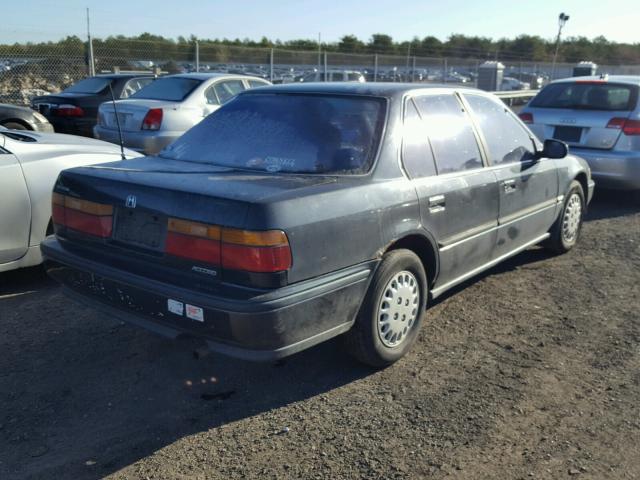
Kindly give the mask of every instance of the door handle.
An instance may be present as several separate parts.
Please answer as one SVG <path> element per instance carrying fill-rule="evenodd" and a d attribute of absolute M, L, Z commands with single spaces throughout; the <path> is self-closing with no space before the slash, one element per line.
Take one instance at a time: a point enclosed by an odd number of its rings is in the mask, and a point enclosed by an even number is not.
<path fill-rule="evenodd" d="M 446 204 L 444 195 L 440 194 L 441 195 L 436 195 L 428 198 L 429 211 L 432 213 L 440 212 L 445 210 L 445 206 Z"/>
<path fill-rule="evenodd" d="M 504 192 L 508 194 L 513 192 L 517 189 L 515 180 L 506 180 L 502 182 Z"/>

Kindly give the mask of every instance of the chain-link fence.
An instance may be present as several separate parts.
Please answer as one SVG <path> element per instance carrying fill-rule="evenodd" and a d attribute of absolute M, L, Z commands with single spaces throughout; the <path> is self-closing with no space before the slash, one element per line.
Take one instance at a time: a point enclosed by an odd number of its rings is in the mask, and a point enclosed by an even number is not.
<path fill-rule="evenodd" d="M 205 42 L 184 42 L 132 40 L 119 38 L 94 39 L 90 50 L 87 43 L 73 37 L 54 44 L 0 46 L 0 102 L 27 105 L 33 96 L 57 92 L 94 72 L 98 74 L 117 71 L 154 71 L 159 74 L 185 72 L 223 72 L 256 75 L 278 83 L 313 81 L 357 80 L 395 82 L 425 82 L 476 85 L 480 67 L 486 59 L 428 57 L 370 54 L 350 54 L 325 51 L 296 51 L 279 49 L 230 46 Z M 539 88 L 545 83 L 553 79 L 571 76 L 574 64 L 503 61 L 505 82 L 499 86 L 505 89 Z M 597 72 L 613 74 L 640 74 L 640 65 L 600 65 Z"/>

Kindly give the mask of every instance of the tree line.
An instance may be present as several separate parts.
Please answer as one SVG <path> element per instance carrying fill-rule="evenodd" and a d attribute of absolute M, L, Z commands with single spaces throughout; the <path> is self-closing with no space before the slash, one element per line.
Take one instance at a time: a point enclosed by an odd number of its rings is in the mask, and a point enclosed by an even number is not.
<path fill-rule="evenodd" d="M 415 37 L 409 41 L 396 41 L 389 35 L 377 33 L 364 41 L 353 35 L 345 35 L 338 41 L 319 44 L 317 40 L 303 39 L 283 41 L 263 37 L 259 40 L 245 39 L 198 39 L 194 36 L 172 39 L 148 33 L 143 33 L 137 36 L 110 36 L 104 39 L 96 38 L 92 41 L 95 52 L 113 52 L 118 55 L 129 56 L 161 55 L 178 59 L 193 59 L 196 39 L 205 55 L 208 50 L 213 53 L 238 47 L 263 48 L 315 52 L 319 50 L 349 54 L 373 54 L 430 57 L 446 57 L 548 62 L 552 59 L 555 48 L 555 41 L 532 35 L 520 35 L 515 38 L 494 40 L 490 38 L 453 34 L 443 41 L 433 36 Z M 640 43 L 633 44 L 612 42 L 601 36 L 591 39 L 584 37 L 569 37 L 562 40 L 558 56 L 558 62 L 572 63 L 587 60 L 602 64 L 640 64 Z M 56 42 L 33 43 L 6 45 L 0 45 L 0 54 L 27 55 L 31 52 L 59 52 L 62 48 L 68 54 L 86 55 L 86 41 L 76 36 L 70 36 Z M 265 53 L 256 50 L 256 56 L 261 58 Z"/>

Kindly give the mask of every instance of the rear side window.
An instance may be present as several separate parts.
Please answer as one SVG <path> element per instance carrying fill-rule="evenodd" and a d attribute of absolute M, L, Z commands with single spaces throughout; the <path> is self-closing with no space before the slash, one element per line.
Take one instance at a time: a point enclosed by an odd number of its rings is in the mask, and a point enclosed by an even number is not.
<path fill-rule="evenodd" d="M 255 88 L 267 86 L 269 85 L 268 83 L 255 80 L 250 80 L 248 81 L 249 85 L 249 88 Z"/>
<path fill-rule="evenodd" d="M 156 80 L 132 95 L 130 98 L 149 99 L 155 100 L 176 101 L 183 101 L 197 86 L 201 84 L 201 80 L 192 78 L 174 77 L 165 77 Z"/>
<path fill-rule="evenodd" d="M 233 80 L 229 81 L 225 81 L 215 84 L 214 87 L 215 92 L 221 104 L 223 104 L 227 102 L 244 90 L 244 85 L 242 81 L 238 80 Z"/>
<path fill-rule="evenodd" d="M 530 106 L 540 108 L 553 108 L 576 109 L 608 111 L 630 111 L 635 109 L 638 97 L 638 86 L 592 81 L 584 81 L 582 82 L 566 82 L 551 84 L 546 87 L 531 101 Z"/>
<path fill-rule="evenodd" d="M 161 152 L 161 157 L 239 169 L 272 172 L 339 174 L 355 174 L 367 172 L 373 163 L 385 119 L 385 100 L 381 98 L 320 95 L 307 95 L 252 93 L 239 96 L 207 117 Z"/>
<path fill-rule="evenodd" d="M 415 100 L 429 136 L 439 174 L 468 170 L 482 167 L 482 161 L 480 151 L 474 134 L 472 125 L 469 117 L 458 100 L 453 94 L 418 96 Z"/>
<path fill-rule="evenodd" d="M 479 95 L 465 94 L 465 98 L 469 103 L 480 128 L 484 134 L 492 164 L 500 164 L 516 162 L 527 160 L 533 157 L 533 143 L 528 133 L 514 118 L 506 106 L 500 102 Z"/>
<path fill-rule="evenodd" d="M 153 81 L 154 79 L 150 77 L 145 77 L 141 78 L 135 78 L 128 81 L 123 88 L 120 98 L 128 98 L 135 93 Z"/>
<path fill-rule="evenodd" d="M 64 90 L 63 89 L 63 93 L 81 93 L 94 94 L 99 93 L 109 86 L 111 79 L 107 77 L 92 77 L 81 80 L 73 85 Z"/>
<path fill-rule="evenodd" d="M 402 156 L 405 169 L 411 178 L 417 178 L 435 175 L 436 172 L 434 160 L 427 136 L 425 126 L 412 100 L 408 100 L 406 104 L 403 128 L 403 135 Z"/>

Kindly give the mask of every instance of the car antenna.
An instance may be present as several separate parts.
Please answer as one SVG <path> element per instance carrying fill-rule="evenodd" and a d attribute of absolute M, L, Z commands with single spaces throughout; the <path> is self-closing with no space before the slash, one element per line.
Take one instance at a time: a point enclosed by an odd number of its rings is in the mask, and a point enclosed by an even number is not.
<path fill-rule="evenodd" d="M 122 132 L 119 120 L 118 112 L 117 111 L 115 97 L 112 89 L 111 82 L 109 82 L 109 89 L 115 117 L 119 136 L 120 147 L 121 153 L 121 159 L 126 160 L 124 149 L 124 145 Z"/>

